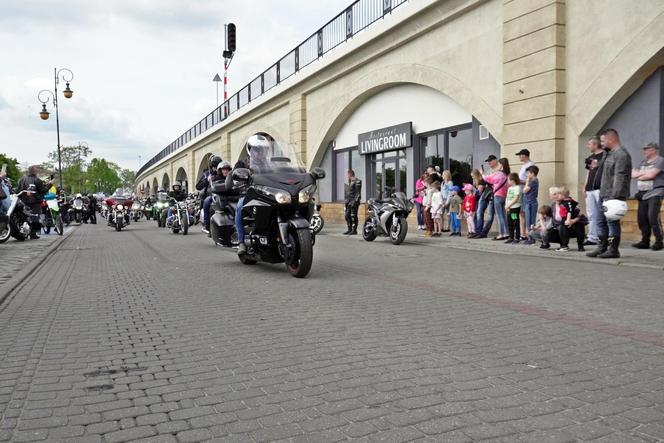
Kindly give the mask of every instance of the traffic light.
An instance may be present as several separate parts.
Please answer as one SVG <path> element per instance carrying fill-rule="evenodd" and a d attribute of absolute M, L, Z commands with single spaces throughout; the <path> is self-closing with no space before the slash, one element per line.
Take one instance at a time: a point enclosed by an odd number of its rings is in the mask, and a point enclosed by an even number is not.
<path fill-rule="evenodd" d="M 235 52 L 236 48 L 236 28 L 235 24 L 231 23 L 230 22 L 227 26 L 227 50 L 232 53 Z"/>

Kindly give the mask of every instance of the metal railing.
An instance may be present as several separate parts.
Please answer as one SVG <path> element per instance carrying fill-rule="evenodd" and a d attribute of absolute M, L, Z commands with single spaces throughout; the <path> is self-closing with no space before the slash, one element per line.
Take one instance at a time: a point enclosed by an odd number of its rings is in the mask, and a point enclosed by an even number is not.
<path fill-rule="evenodd" d="M 236 93 L 144 164 L 137 172 L 138 176 L 155 164 L 223 121 L 241 108 L 262 95 L 299 71 L 349 39 L 375 22 L 383 18 L 408 0 L 357 0 L 294 49 L 287 54 Z"/>

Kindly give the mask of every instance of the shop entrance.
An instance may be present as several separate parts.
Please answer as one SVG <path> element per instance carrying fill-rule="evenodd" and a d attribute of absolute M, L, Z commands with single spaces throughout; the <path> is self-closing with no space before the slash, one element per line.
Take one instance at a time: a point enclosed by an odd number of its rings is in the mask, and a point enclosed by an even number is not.
<path fill-rule="evenodd" d="M 395 151 L 375 154 L 370 157 L 370 164 L 371 172 L 370 176 L 374 177 L 373 185 L 371 188 L 371 197 L 383 199 L 389 198 L 394 192 L 407 192 L 407 167 L 406 154 L 405 150 Z"/>

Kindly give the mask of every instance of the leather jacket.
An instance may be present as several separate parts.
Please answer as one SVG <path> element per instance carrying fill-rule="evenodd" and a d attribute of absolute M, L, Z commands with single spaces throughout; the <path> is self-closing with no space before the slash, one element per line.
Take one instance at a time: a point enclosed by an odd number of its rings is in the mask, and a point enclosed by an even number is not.
<path fill-rule="evenodd" d="M 362 181 L 356 177 L 351 179 L 346 189 L 345 196 L 345 203 L 348 204 L 359 205 L 361 198 L 361 193 Z"/>
<path fill-rule="evenodd" d="M 183 190 L 182 189 L 178 191 L 170 191 L 168 194 L 169 197 L 174 199 L 179 202 L 180 202 L 184 201 L 187 197 L 187 193 Z"/>
<path fill-rule="evenodd" d="M 600 197 L 605 200 L 616 199 L 625 201 L 629 196 L 630 192 L 632 162 L 631 157 L 627 150 L 622 146 L 613 151 L 606 151 L 602 160 L 602 172 L 600 192 Z"/>
<path fill-rule="evenodd" d="M 19 180 L 16 192 L 20 192 L 28 189 L 29 185 L 34 184 L 36 188 L 35 194 L 29 195 L 25 195 L 21 196 L 21 200 L 28 206 L 34 206 L 40 202 L 48 190 L 45 183 L 42 180 L 35 176 L 26 175 Z"/>

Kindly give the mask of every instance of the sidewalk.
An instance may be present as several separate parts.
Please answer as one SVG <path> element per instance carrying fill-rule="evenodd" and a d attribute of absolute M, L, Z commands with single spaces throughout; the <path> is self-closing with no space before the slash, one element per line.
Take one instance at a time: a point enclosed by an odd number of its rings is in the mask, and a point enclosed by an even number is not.
<path fill-rule="evenodd" d="M 73 227 L 66 227 L 63 237 L 53 233 L 48 235 L 44 234 L 40 234 L 41 239 L 35 240 L 28 240 L 21 242 L 11 238 L 4 243 L 0 245 L 0 305 L 4 299 L 14 288 L 18 284 L 51 252 L 58 244 L 72 232 Z"/>
<path fill-rule="evenodd" d="M 555 252 L 556 244 L 553 244 L 550 250 L 541 250 L 538 245 L 526 245 L 522 244 L 508 245 L 501 241 L 494 241 L 490 238 L 484 239 L 469 239 L 464 236 L 460 237 L 449 237 L 449 233 L 445 233 L 440 237 L 436 238 L 424 237 L 422 231 L 418 231 L 409 225 L 409 230 L 404 244 L 422 245 L 455 249 L 460 249 L 499 254 L 544 257 L 564 260 L 588 262 L 607 265 L 640 267 L 664 270 L 664 251 L 640 250 L 631 247 L 631 242 L 626 242 L 620 247 L 621 259 L 599 259 L 586 257 L 585 252 L 577 252 L 574 238 L 570 243 L 570 252 Z M 346 229 L 345 225 L 326 224 L 323 230 L 319 235 L 327 235 L 335 237 L 347 237 L 342 234 Z M 586 251 L 593 250 L 594 246 L 587 246 Z M 357 239 L 362 239 L 358 229 Z"/>

